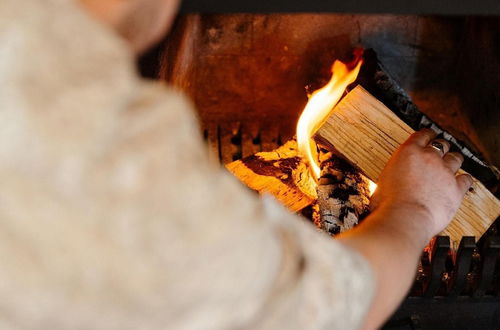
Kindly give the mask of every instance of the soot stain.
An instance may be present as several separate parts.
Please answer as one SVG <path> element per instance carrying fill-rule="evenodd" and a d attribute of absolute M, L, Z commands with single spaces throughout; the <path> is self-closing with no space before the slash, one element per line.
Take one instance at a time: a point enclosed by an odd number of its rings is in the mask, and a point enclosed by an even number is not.
<path fill-rule="evenodd" d="M 296 186 L 293 179 L 293 171 L 298 168 L 301 160 L 299 157 L 285 158 L 277 160 L 266 160 L 259 156 L 253 155 L 242 160 L 243 164 L 255 173 L 259 175 L 274 177 L 278 179 L 286 185 L 292 187 Z"/>
<path fill-rule="evenodd" d="M 334 189 L 330 195 L 330 197 L 338 199 L 342 201 L 348 201 L 349 197 L 352 195 L 359 195 L 359 191 L 354 187 L 350 186 L 346 187 L 338 187 Z"/>

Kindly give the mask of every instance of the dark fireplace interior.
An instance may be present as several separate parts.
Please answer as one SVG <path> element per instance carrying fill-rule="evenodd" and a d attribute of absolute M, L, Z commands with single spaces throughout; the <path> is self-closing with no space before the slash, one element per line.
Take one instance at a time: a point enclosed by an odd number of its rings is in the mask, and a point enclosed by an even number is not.
<path fill-rule="evenodd" d="M 213 156 L 225 164 L 260 151 L 271 151 L 294 136 L 298 118 L 307 101 L 307 94 L 322 86 L 331 77 L 330 67 L 335 59 L 348 60 L 355 46 L 374 50 L 388 72 L 411 97 L 420 110 L 446 130 L 467 143 L 479 155 L 496 167 L 500 166 L 500 17 L 487 17 L 392 15 L 307 14 L 187 14 L 178 18 L 170 34 L 157 47 L 141 58 L 140 68 L 144 76 L 169 82 L 187 93 L 195 102 L 203 132 Z M 464 237 L 457 252 L 452 249 L 446 237 L 438 237 L 430 249 L 425 250 L 414 286 L 405 302 L 386 325 L 385 329 L 500 329 L 500 264 L 498 260 L 500 249 L 499 224 L 498 220 L 478 242 L 472 237 Z M 500 190 L 498 181 L 487 187 L 499 198 Z"/>

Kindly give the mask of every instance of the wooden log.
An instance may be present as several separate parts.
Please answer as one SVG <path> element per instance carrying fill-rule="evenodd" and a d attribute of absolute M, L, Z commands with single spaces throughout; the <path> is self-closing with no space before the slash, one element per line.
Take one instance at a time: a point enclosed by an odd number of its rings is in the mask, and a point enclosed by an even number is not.
<path fill-rule="evenodd" d="M 296 141 L 292 140 L 275 150 L 270 152 L 261 152 L 231 163 L 227 164 L 226 168 L 245 184 L 252 189 L 262 193 L 270 193 L 278 200 L 284 204 L 287 208 L 293 212 L 297 212 L 314 203 L 317 198 L 315 180 L 310 174 L 309 170 L 306 164 L 298 154 Z"/>
<path fill-rule="evenodd" d="M 358 86 L 349 93 L 335 108 L 331 115 L 317 132 L 315 138 L 321 145 L 334 148 L 349 160 L 352 164 L 360 169 L 367 177 L 376 182 L 381 172 L 393 153 L 414 131 L 383 104 L 367 92 L 362 87 Z M 500 214 L 500 202 L 477 179 L 473 179 L 473 186 L 466 195 L 454 219 L 442 234 L 450 236 L 456 248 L 462 236 L 474 236 L 478 238 L 483 235 L 488 228 Z"/>
<path fill-rule="evenodd" d="M 321 176 L 317 188 L 318 198 L 317 202 L 319 215 L 313 218 L 316 226 L 332 235 L 338 234 L 354 228 L 369 212 L 369 199 L 370 195 L 369 184 L 369 180 L 345 160 L 335 155 L 331 152 L 324 153 L 320 151 L 320 158 Z"/>
<path fill-rule="evenodd" d="M 496 167 L 486 163 L 483 157 L 464 141 L 459 140 L 434 122 L 419 110 L 405 90 L 395 81 L 385 69 L 383 65 L 379 60 L 377 55 L 373 49 L 369 49 L 364 51 L 363 57 L 364 63 L 355 82 L 360 85 L 376 98 L 384 104 L 401 119 L 413 129 L 418 130 L 424 128 L 430 128 L 442 138 L 448 141 L 451 147 L 451 151 L 457 152 L 461 152 L 464 157 L 462 168 L 479 180 L 490 189 L 495 186 L 500 178 L 500 172 Z"/>

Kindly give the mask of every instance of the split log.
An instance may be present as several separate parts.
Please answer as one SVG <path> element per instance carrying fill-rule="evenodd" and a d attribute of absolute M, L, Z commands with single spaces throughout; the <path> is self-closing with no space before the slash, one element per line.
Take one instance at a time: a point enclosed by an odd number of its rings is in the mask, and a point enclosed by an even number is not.
<path fill-rule="evenodd" d="M 479 180 L 489 188 L 494 187 L 500 178 L 500 172 L 496 167 L 486 163 L 482 156 L 464 141 L 459 140 L 441 127 L 420 111 L 411 98 L 405 91 L 390 75 L 379 60 L 376 53 L 373 49 L 367 49 L 363 55 L 364 63 L 357 78 L 356 83 L 360 85 L 364 88 L 377 99 L 387 106 L 394 113 L 414 130 L 419 130 L 423 128 L 430 128 L 442 138 L 448 141 L 451 147 L 450 151 L 459 152 L 464 156 L 464 160 L 462 168 Z"/>
<path fill-rule="evenodd" d="M 335 108 L 331 115 L 317 132 L 315 139 L 323 146 L 334 148 L 365 174 L 370 179 L 376 182 L 381 172 L 393 153 L 414 131 L 382 103 L 367 92 L 362 87 L 358 86 L 349 93 Z M 473 179 L 473 186 L 466 195 L 454 219 L 442 234 L 449 235 L 456 247 L 463 236 L 474 236 L 478 238 L 484 234 L 488 228 L 500 214 L 500 203 L 477 179 Z"/>
<path fill-rule="evenodd" d="M 316 182 L 311 175 L 307 165 L 298 154 L 297 144 L 293 139 L 282 146 L 275 150 L 270 152 L 262 152 L 249 156 L 237 161 L 227 164 L 226 168 L 245 184 L 252 189 L 262 193 L 270 193 L 290 210 L 293 212 L 298 212 L 316 201 L 317 195 L 315 190 L 316 186 Z"/>
<path fill-rule="evenodd" d="M 332 235 L 338 234 L 354 228 L 369 213 L 369 199 L 370 195 L 369 186 L 369 180 L 364 176 L 355 168 L 343 159 L 329 152 L 326 153 L 320 152 L 320 159 L 321 175 L 317 189 L 318 197 L 318 209 L 319 215 L 313 218 L 316 226 Z"/>

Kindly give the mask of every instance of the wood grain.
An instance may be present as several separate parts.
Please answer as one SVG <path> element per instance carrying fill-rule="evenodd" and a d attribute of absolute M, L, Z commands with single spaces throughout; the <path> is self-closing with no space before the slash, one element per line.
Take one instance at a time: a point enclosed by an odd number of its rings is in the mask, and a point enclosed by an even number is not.
<path fill-rule="evenodd" d="M 361 170 L 367 177 L 376 182 L 380 174 L 393 153 L 414 131 L 396 116 L 392 111 L 361 87 L 359 85 L 349 93 L 335 108 L 330 116 L 316 134 L 315 139 L 324 146 L 334 148 L 346 157 L 350 162 Z M 462 236 L 474 236 L 479 239 L 500 214 L 500 201 L 493 196 L 478 180 L 474 179 L 472 189 L 466 195 L 454 219 L 442 235 L 449 235 L 456 247 Z"/>

